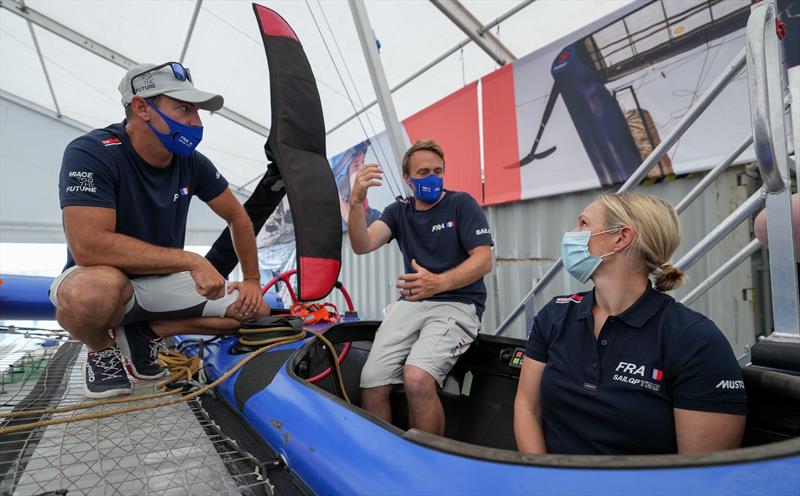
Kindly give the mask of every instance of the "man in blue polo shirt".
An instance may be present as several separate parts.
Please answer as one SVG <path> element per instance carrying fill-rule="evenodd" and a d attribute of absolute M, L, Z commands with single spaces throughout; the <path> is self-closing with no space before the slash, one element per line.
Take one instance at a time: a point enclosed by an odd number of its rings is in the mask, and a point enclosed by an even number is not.
<path fill-rule="evenodd" d="M 89 132 L 70 143 L 65 150 L 58 186 L 68 250 L 66 270 L 54 280 L 49 294 L 59 323 L 89 349 L 85 373 L 85 395 L 96 398 L 130 394 L 131 385 L 127 375 L 139 380 L 158 379 L 166 372 L 156 360 L 161 337 L 183 331 L 210 332 L 238 327 L 239 320 L 266 315 L 270 311 L 261 298 L 257 253 L 252 223 L 226 181 L 207 158 L 194 149 L 203 137 L 199 109 L 218 111 L 223 105 L 223 97 L 195 89 L 189 70 L 174 61 L 159 65 L 143 64 L 129 69 L 119 86 L 126 117 L 123 122 Z M 206 258 L 183 250 L 187 216 L 191 197 L 197 196 L 229 224 L 245 281 L 228 284 Z"/>
<path fill-rule="evenodd" d="M 351 195 L 348 230 L 354 253 L 361 254 L 372 252 L 395 238 L 403 255 L 406 273 L 399 277 L 400 300 L 388 306 L 361 376 L 362 407 L 388 422 L 392 420 L 389 397 L 394 384 L 404 384 L 409 408 L 409 424 L 413 427 L 442 436 L 445 424 L 444 412 L 437 391 L 460 355 L 466 351 L 478 334 L 487 292 L 482 277 L 492 269 L 491 250 L 493 243 L 488 223 L 478 203 L 467 193 L 443 190 L 444 152 L 434 141 L 419 141 L 407 151 L 403 159 L 403 178 L 414 192 L 414 198 L 398 200 L 386 208 L 380 218 L 367 228 L 363 205 L 368 188 L 381 185 L 382 171 L 377 165 L 369 165 L 358 171 Z"/>

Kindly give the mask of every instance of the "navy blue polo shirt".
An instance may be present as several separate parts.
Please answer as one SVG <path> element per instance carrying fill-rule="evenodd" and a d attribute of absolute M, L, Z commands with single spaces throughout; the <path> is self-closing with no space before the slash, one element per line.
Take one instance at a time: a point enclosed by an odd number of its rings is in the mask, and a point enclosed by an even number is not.
<path fill-rule="evenodd" d="M 166 168 L 157 168 L 149 165 L 135 152 L 126 133 L 124 121 L 91 132 L 72 141 L 65 149 L 59 179 L 59 193 L 61 209 L 68 206 L 87 206 L 108 208 L 116 210 L 115 232 L 126 235 L 157 246 L 182 249 L 184 245 L 186 224 L 191 196 L 197 196 L 205 202 L 213 200 L 227 188 L 228 182 L 216 169 L 209 159 L 196 151 L 188 157 L 173 156 L 173 162 Z M 66 269 L 76 264 L 69 249 Z"/>
<path fill-rule="evenodd" d="M 484 213 L 477 202 L 467 193 L 448 190 L 440 202 L 428 210 L 418 212 L 413 205 L 413 200 L 399 200 L 387 207 L 382 214 L 379 220 L 385 223 L 391 231 L 390 241 L 395 238 L 403 255 L 405 273 L 414 273 L 410 260 L 415 259 L 418 264 L 434 274 L 445 272 L 459 265 L 469 257 L 469 251 L 479 246 L 485 245 L 492 246 L 493 242 L 490 229 Z M 486 289 L 482 277 L 472 283 L 460 288 L 440 293 L 425 299 L 427 301 L 453 301 L 475 305 L 477 315 L 480 320 L 485 307 Z"/>
<path fill-rule="evenodd" d="M 525 351 L 527 357 L 546 364 L 541 381 L 541 402 L 544 439 L 548 452 L 576 454 L 636 454 L 677 452 L 673 408 L 744 415 L 748 405 L 740 368 L 727 340 L 711 320 L 649 286 L 639 299 L 622 314 L 608 318 L 595 340 L 593 328 L 593 291 L 554 299 L 539 312 L 534 321 Z"/>

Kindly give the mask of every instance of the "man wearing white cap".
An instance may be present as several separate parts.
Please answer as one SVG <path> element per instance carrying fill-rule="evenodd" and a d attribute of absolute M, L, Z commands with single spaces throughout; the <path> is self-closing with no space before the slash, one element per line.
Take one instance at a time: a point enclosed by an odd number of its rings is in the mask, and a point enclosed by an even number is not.
<path fill-rule="evenodd" d="M 186 331 L 211 333 L 239 327 L 239 321 L 269 315 L 269 308 L 262 299 L 255 237 L 250 219 L 210 160 L 195 150 L 204 133 L 198 110 L 216 111 L 223 107 L 223 97 L 195 89 L 189 70 L 175 61 L 159 65 L 143 64 L 129 69 L 119 86 L 126 115 L 125 121 L 92 131 L 69 144 L 64 153 L 59 182 L 59 194 L 68 249 L 66 270 L 54 280 L 49 293 L 61 325 L 89 348 L 85 374 L 85 395 L 96 398 L 130 394 L 131 380 L 150 380 L 162 377 L 166 372 L 156 359 L 163 337 Z M 244 281 L 228 283 L 204 257 L 183 250 L 190 197 L 197 196 L 228 223 L 244 276 Z"/>

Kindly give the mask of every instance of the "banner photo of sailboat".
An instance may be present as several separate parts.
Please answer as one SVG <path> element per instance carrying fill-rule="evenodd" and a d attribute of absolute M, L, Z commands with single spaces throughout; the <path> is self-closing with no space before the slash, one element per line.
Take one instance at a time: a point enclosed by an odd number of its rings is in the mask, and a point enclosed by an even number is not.
<path fill-rule="evenodd" d="M 744 29 L 750 8 L 749 1 L 702 1 L 672 2 L 657 0 L 635 10 L 624 9 L 588 27 L 504 67 L 482 79 L 485 185 L 484 204 L 495 204 L 608 186 L 623 183 L 745 45 Z M 740 74 L 651 172 L 651 179 L 710 169 L 750 131 L 746 72 Z M 745 151 L 735 163 L 743 163 L 755 159 L 752 150 Z M 800 44 L 784 44 L 787 51 L 800 51 Z M 800 1 L 785 2 L 784 12 L 794 5 Z"/>

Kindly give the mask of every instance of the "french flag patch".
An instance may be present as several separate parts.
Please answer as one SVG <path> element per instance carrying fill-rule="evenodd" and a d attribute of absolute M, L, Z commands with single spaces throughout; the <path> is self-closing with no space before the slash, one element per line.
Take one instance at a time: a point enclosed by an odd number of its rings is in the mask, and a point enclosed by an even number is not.
<path fill-rule="evenodd" d="M 453 221 L 449 221 L 446 223 L 446 227 L 448 228 L 452 228 L 455 227 L 455 222 Z"/>
<path fill-rule="evenodd" d="M 651 376 L 652 379 L 657 381 L 661 381 L 663 376 L 663 371 L 658 369 L 653 368 Z"/>
<path fill-rule="evenodd" d="M 118 138 L 111 138 L 101 141 L 101 143 L 105 146 L 109 146 L 120 145 L 122 141 Z"/>
<path fill-rule="evenodd" d="M 559 304 L 572 303 L 580 303 L 583 299 L 583 297 L 579 295 L 575 294 L 572 295 L 568 297 L 560 297 L 556 298 L 555 303 Z"/>
<path fill-rule="evenodd" d="M 189 195 L 189 189 L 188 187 L 184 187 L 180 189 L 179 190 L 178 192 L 180 196 L 185 196 Z"/>

